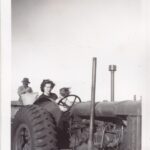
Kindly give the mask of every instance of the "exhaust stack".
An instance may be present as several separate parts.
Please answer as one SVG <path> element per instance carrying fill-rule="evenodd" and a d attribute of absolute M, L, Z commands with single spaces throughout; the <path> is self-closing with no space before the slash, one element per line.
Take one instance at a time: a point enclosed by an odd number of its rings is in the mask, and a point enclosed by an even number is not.
<path fill-rule="evenodd" d="M 116 65 L 109 65 L 109 70 L 111 73 L 111 101 L 114 102 L 114 74 L 117 69 Z"/>
<path fill-rule="evenodd" d="M 89 135 L 88 146 L 88 150 L 93 150 L 93 134 L 94 124 L 95 106 L 95 98 L 96 84 L 96 70 L 97 62 L 97 58 L 94 57 L 93 59 L 92 72 L 92 80 L 91 95 L 91 101 L 90 116 L 90 124 Z"/>

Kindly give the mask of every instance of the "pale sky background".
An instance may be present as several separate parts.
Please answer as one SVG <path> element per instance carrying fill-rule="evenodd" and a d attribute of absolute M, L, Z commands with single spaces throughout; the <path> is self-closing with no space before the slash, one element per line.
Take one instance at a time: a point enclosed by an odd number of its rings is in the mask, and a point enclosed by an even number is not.
<path fill-rule="evenodd" d="M 54 91 L 58 94 L 59 89 L 64 86 L 71 87 L 72 93 L 80 96 L 83 101 L 89 100 L 91 95 L 91 83 L 92 61 L 92 57 L 97 57 L 98 61 L 97 68 L 97 78 L 96 101 L 110 99 L 110 73 L 108 70 L 108 65 L 113 64 L 117 64 L 117 71 L 115 74 L 115 96 L 117 100 L 133 99 L 133 95 L 136 94 L 138 100 L 141 95 L 144 99 L 146 96 L 146 84 L 148 61 L 148 48 L 145 44 L 145 27 L 143 13 L 143 6 L 141 0 L 12 0 L 12 100 L 18 99 L 17 89 L 20 84 L 23 77 L 29 77 L 33 90 L 40 93 L 40 84 L 42 80 L 48 78 L 54 81 L 56 84 Z"/>

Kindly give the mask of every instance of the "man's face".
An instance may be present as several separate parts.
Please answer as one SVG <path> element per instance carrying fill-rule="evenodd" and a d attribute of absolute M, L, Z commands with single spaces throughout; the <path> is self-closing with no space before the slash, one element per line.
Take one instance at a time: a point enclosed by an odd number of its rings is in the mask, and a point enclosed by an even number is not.
<path fill-rule="evenodd" d="M 28 87 L 29 82 L 28 84 L 28 82 L 23 82 L 23 86 L 25 87 Z"/>
<path fill-rule="evenodd" d="M 52 89 L 53 89 L 51 84 L 50 83 L 46 83 L 48 84 L 45 84 L 44 88 L 44 92 L 47 96 L 48 95 L 51 93 Z"/>

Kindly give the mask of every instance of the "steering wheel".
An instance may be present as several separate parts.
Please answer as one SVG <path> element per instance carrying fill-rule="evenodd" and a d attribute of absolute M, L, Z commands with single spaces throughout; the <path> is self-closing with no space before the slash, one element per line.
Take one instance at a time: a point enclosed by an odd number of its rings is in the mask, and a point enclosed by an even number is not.
<path fill-rule="evenodd" d="M 74 104 L 78 102 L 81 102 L 81 98 L 79 96 L 75 95 L 69 95 L 67 96 L 66 96 L 60 99 L 58 103 L 59 106 L 64 108 L 65 110 L 63 111 L 69 111 Z"/>

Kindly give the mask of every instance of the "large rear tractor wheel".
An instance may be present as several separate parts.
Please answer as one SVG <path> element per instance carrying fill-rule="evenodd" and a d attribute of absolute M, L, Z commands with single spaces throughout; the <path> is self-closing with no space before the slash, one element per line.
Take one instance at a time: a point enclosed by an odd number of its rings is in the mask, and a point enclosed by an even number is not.
<path fill-rule="evenodd" d="M 22 108 L 17 112 L 13 121 L 12 130 L 12 150 L 57 150 L 56 127 L 55 124 L 54 119 L 52 116 L 52 115 L 42 108 L 36 105 L 30 105 Z"/>

